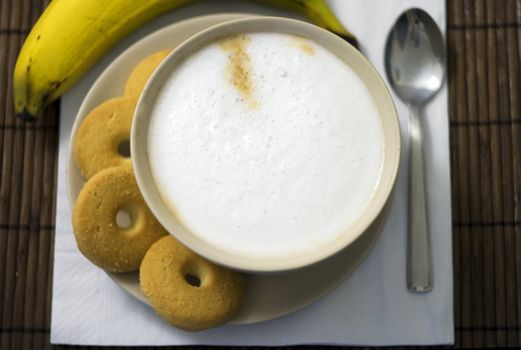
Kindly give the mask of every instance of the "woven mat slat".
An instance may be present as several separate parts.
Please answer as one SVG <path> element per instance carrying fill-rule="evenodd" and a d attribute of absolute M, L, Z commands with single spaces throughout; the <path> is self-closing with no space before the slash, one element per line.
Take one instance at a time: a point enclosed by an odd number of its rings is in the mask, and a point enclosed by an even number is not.
<path fill-rule="evenodd" d="M 482 309 L 482 287 L 482 282 L 479 249 L 481 242 L 482 235 L 479 228 L 472 228 L 466 227 L 465 236 L 468 245 L 469 277 L 465 286 L 465 290 L 472 299 L 473 304 L 465 303 L 465 310 L 466 322 L 470 327 L 474 327 L 474 332 L 464 334 L 463 342 L 464 346 L 483 343 L 483 330 L 475 328 L 483 322 Z M 481 199 L 479 188 L 479 178 L 471 175 L 479 172 L 479 152 L 469 152 L 469 150 L 476 150 L 478 137 L 476 128 L 465 129 L 467 141 L 466 147 L 468 156 L 467 171 L 466 201 L 469 203 L 464 206 L 466 220 L 463 222 L 474 222 L 479 216 L 478 212 Z M 465 116 L 462 116 L 466 122 L 474 122 L 477 115 L 477 99 L 475 87 L 477 79 L 475 65 L 476 49 L 474 31 L 464 30 L 464 44 L 465 56 L 464 63 L 466 68 L 464 84 L 466 101 Z M 463 10 L 466 15 L 466 26 L 475 27 L 476 23 L 470 1 L 466 0 L 463 6 Z"/>
<path fill-rule="evenodd" d="M 483 325 L 484 330 L 477 333 L 473 344 L 491 346 L 495 344 L 495 332 L 484 331 L 494 326 L 489 320 L 494 319 L 494 308 L 491 304 L 495 300 L 494 277 L 494 264 L 484 262 L 494 260 L 494 239 L 493 228 L 486 226 L 477 227 L 482 238 L 481 246 L 476 247 L 475 251 L 479 256 L 482 280 L 482 295 L 481 302 L 476 303 L 482 312 L 480 319 L 473 323 Z M 480 176 L 476 178 L 477 187 L 473 190 L 478 192 L 482 198 L 480 208 L 474 213 L 474 217 L 484 222 L 492 222 L 492 207 L 491 202 L 486 200 L 493 193 L 491 181 L 493 177 L 490 150 L 486 145 L 490 145 L 490 128 L 479 126 L 474 128 L 477 133 L 476 138 L 479 143 L 477 151 L 479 152 L 479 160 L 477 172 Z M 477 114 L 477 124 L 485 124 L 489 117 L 488 108 L 488 87 L 482 81 L 487 81 L 487 29 L 474 31 L 476 50 L 476 73 L 478 77 L 482 77 L 480 81 L 476 82 Z M 487 5 L 486 1 L 480 1 L 475 7 L 475 23 L 486 26 L 487 20 Z"/>
<path fill-rule="evenodd" d="M 490 320 L 493 325 L 505 325 L 505 313 L 502 306 L 505 305 L 504 294 L 504 244 L 502 229 L 501 225 L 494 225 L 492 233 L 494 237 L 494 260 L 489 262 L 494 264 L 494 275 L 495 281 L 494 298 L 491 305 L 485 309 L 490 309 L 493 317 Z M 501 223 L 501 198 L 497 198 L 501 193 L 501 181 L 502 171 L 501 158 L 497 155 L 501 155 L 500 140 L 500 123 L 491 123 L 489 131 L 491 138 L 490 142 L 491 152 L 491 161 L 492 175 L 490 179 L 492 187 L 491 203 L 492 207 L 492 222 Z M 486 83 L 488 90 L 487 98 L 488 106 L 487 116 L 489 121 L 497 121 L 499 117 L 498 110 L 498 89 L 497 78 L 499 68 L 497 58 L 497 32 L 496 28 L 487 28 L 487 59 L 489 74 Z M 487 23 L 496 23 L 495 2 L 489 2 L 487 9 Z M 505 334 L 505 330 L 501 329 L 496 332 L 495 344 L 501 345 L 506 343 Z"/>
<path fill-rule="evenodd" d="M 521 0 L 448 0 L 447 5 L 447 35 L 451 173 L 453 218 L 453 234 L 456 347 L 521 346 Z M 12 74 L 18 52 L 28 32 L 50 0 L 0 0 L 0 322 L 0 349 L 52 348 L 49 343 L 56 190 L 59 108 L 55 103 L 36 124 L 27 124 L 15 118 L 12 103 Z"/>
<path fill-rule="evenodd" d="M 521 240 L 521 184 L 519 180 L 521 177 L 521 3 L 509 0 L 506 6 L 506 13 L 507 23 L 518 23 L 518 26 L 506 26 L 507 55 L 509 71 L 508 77 L 509 95 L 509 118 L 512 122 L 510 130 L 511 138 L 511 146 L 512 152 L 511 157 L 512 171 L 511 178 L 513 179 L 512 190 L 509 192 L 512 197 L 513 208 L 511 214 L 511 221 L 519 224 L 508 226 L 513 239 L 514 258 L 511 264 L 512 268 L 511 270 L 513 278 L 517 283 L 521 283 Z M 512 321 L 517 325 L 521 325 L 521 293 L 513 288 L 511 288 L 512 297 L 512 305 L 516 305 L 514 309 L 516 318 Z M 521 342 L 521 330 L 518 326 L 516 334 L 518 343 Z"/>
<path fill-rule="evenodd" d="M 497 202 L 497 220 L 503 223 L 513 222 L 513 208 L 512 149 L 512 140 L 511 127 L 507 124 L 503 124 L 499 126 L 500 131 L 501 163 L 502 170 L 501 177 L 501 202 Z M 496 29 L 497 58 L 498 70 L 497 82 L 498 88 L 498 120 L 509 120 L 510 105 L 509 68 L 507 52 L 506 30 L 507 26 L 503 26 Z M 516 287 L 515 283 L 510 283 L 506 280 L 506 276 L 515 276 L 515 267 L 514 250 L 515 246 L 513 233 L 511 226 L 502 224 L 502 228 L 504 239 L 504 244 L 503 248 L 505 268 L 504 272 L 505 276 L 504 284 L 505 288 L 506 314 L 505 324 L 507 328 L 512 328 L 517 326 L 516 313 L 517 309 L 515 297 Z M 506 13 L 505 3 L 501 3 L 502 6 L 496 6 L 496 23 L 508 23 Z M 517 344 L 517 332 L 507 332 L 506 336 L 506 345 L 512 345 Z"/>

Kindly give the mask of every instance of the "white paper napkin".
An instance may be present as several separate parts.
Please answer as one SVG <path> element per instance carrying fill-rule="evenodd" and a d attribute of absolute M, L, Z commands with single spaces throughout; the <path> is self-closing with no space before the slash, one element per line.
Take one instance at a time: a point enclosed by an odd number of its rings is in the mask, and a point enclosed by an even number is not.
<path fill-rule="evenodd" d="M 70 92 L 61 100 L 60 145 L 51 338 L 51 343 L 93 345 L 175 345 L 196 344 L 219 345 L 280 345 L 305 344 L 380 345 L 409 345 L 452 344 L 454 338 L 451 227 L 450 173 L 447 98 L 446 86 L 425 110 L 425 156 L 427 175 L 429 223 L 432 240 L 435 285 L 433 291 L 427 294 L 411 294 L 405 289 L 407 156 L 403 157 L 389 220 L 384 231 L 368 257 L 349 279 L 325 298 L 297 312 L 279 319 L 248 326 L 226 326 L 198 333 L 187 333 L 168 326 L 155 315 L 153 311 L 121 290 L 105 273 L 88 262 L 77 250 L 72 233 L 70 205 L 67 198 L 66 165 L 69 137 L 74 118 L 85 95 L 94 81 L 106 66 L 128 46 L 157 29 L 179 20 L 197 15 L 221 12 L 248 12 L 273 15 L 289 15 L 286 13 L 236 1 L 221 2 L 203 4 L 170 13 L 149 24 L 125 40 L 108 55 Z M 363 51 L 384 77 L 383 58 L 384 44 L 389 28 L 402 11 L 412 6 L 425 8 L 445 31 L 445 0 L 393 0 L 381 1 L 349 0 L 331 0 L 330 4 L 341 19 L 358 37 Z M 407 140 L 407 108 L 395 98 L 401 122 L 403 137 Z M 407 143 L 402 154 L 407 155 Z"/>

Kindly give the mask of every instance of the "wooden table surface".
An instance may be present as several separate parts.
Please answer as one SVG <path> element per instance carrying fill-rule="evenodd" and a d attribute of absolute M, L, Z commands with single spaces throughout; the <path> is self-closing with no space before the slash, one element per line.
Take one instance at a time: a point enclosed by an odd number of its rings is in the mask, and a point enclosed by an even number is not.
<path fill-rule="evenodd" d="M 456 347 L 521 346 L 521 24 L 521 0 L 448 0 L 447 5 L 447 30 L 450 137 L 451 148 L 455 317 Z M 0 349 L 52 348 L 49 342 L 56 200 L 59 109 L 56 103 L 49 108 L 41 120 L 32 124 L 23 123 L 14 116 L 12 98 L 12 75 L 17 55 L 26 36 L 49 0 L 0 0 L 0 283 Z"/>

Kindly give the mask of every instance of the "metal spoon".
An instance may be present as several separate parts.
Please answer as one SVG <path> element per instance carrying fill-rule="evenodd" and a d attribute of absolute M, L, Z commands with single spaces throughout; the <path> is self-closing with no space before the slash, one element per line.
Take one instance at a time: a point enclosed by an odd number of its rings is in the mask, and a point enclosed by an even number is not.
<path fill-rule="evenodd" d="M 393 88 L 402 101 L 408 105 L 410 111 L 409 124 L 410 144 L 409 167 L 409 210 L 407 280 L 408 290 L 415 292 L 426 292 L 433 290 L 432 261 L 427 223 L 426 200 L 422 143 L 422 124 L 419 116 L 421 107 L 425 105 L 440 89 L 443 83 L 445 72 L 444 68 L 445 56 L 443 39 L 440 30 L 434 20 L 424 10 L 414 8 L 404 12 L 398 19 L 391 30 L 385 47 L 385 67 L 388 78 Z"/>

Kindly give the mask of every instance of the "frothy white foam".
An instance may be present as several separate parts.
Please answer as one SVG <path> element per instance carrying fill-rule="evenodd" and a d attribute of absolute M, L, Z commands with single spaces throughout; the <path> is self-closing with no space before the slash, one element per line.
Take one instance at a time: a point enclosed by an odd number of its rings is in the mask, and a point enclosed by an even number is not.
<path fill-rule="evenodd" d="M 148 139 L 149 159 L 153 177 L 165 202 L 189 230 L 213 246 L 233 254 L 262 258 L 303 253 L 333 240 L 356 220 L 370 199 L 379 178 L 383 155 L 382 134 L 378 111 L 370 94 L 355 72 L 334 55 L 317 43 L 282 34 L 268 33 L 248 34 L 245 52 L 249 56 L 247 73 L 251 83 L 251 97 L 246 97 L 232 82 L 229 64 L 233 54 L 218 43 L 210 44 L 189 57 L 173 72 L 160 92 L 151 116 Z"/>

